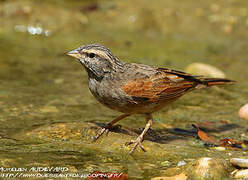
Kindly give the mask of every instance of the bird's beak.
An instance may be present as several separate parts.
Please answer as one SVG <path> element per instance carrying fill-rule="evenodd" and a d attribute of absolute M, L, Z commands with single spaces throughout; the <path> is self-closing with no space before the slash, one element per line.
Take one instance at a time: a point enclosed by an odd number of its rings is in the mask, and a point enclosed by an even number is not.
<path fill-rule="evenodd" d="M 71 56 L 78 59 L 80 58 L 80 54 L 78 50 L 76 50 L 78 49 L 67 52 L 67 55 Z"/>

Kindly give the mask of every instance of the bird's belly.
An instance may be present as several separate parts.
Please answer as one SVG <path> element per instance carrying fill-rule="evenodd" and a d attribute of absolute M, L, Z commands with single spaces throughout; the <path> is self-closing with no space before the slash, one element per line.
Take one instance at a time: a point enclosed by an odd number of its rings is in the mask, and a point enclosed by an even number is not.
<path fill-rule="evenodd" d="M 117 87 L 113 87 L 113 85 L 109 83 L 99 82 L 94 79 L 89 81 L 89 88 L 91 92 L 98 101 L 102 104 L 110 108 L 118 111 L 123 112 L 123 110 L 124 110 L 126 114 L 126 110 L 125 110 L 127 106 L 126 102 L 128 101 L 128 97 L 126 96 L 122 90 Z"/>
<path fill-rule="evenodd" d="M 121 112 L 137 114 L 141 114 L 152 113 L 161 109 L 168 105 L 168 104 L 172 102 L 173 101 L 167 102 L 169 101 L 159 101 L 157 102 L 138 103 L 135 103 L 131 102 L 125 105 L 127 106 L 123 107 Z"/>
<path fill-rule="evenodd" d="M 120 112 L 132 114 L 138 114 L 151 113 L 159 110 L 164 107 L 172 101 L 174 101 L 175 100 L 168 101 L 164 101 L 148 102 L 150 101 L 143 102 L 139 101 L 135 101 L 129 96 L 124 93 L 120 88 L 116 87 L 114 87 L 110 84 L 105 84 L 104 82 L 100 82 L 93 80 L 95 81 L 89 81 L 89 88 L 91 92 L 100 103 L 112 109 L 116 110 Z"/>

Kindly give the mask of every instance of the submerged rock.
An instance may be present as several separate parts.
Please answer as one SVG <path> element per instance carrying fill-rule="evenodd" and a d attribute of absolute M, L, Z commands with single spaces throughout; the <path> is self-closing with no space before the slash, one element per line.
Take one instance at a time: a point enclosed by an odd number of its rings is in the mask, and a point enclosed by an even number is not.
<path fill-rule="evenodd" d="M 225 177 L 227 177 L 227 172 L 223 161 L 221 161 L 221 160 L 208 157 L 202 157 L 191 164 L 187 170 L 188 173 L 186 174 L 190 177 L 195 180 L 205 180 L 210 179 L 217 180 L 222 179 Z"/>
<path fill-rule="evenodd" d="M 248 168 L 248 159 L 240 158 L 233 158 L 229 161 L 234 165 L 242 168 Z"/>
<path fill-rule="evenodd" d="M 224 72 L 223 72 L 217 68 L 213 66 L 207 64 L 201 63 L 195 63 L 188 65 L 185 69 L 186 72 L 196 75 L 201 75 L 210 77 L 221 78 L 225 78 L 225 76 Z"/>
<path fill-rule="evenodd" d="M 240 109 L 238 113 L 240 118 L 247 120 L 248 120 L 248 104 L 244 104 L 246 105 L 243 105 Z"/>

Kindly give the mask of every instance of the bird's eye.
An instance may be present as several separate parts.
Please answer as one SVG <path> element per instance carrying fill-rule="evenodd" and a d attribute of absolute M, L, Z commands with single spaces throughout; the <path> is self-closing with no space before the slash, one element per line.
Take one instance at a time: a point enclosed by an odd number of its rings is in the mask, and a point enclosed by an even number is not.
<path fill-rule="evenodd" d="M 94 58 L 95 56 L 95 54 L 94 53 L 90 53 L 89 56 L 90 58 Z"/>

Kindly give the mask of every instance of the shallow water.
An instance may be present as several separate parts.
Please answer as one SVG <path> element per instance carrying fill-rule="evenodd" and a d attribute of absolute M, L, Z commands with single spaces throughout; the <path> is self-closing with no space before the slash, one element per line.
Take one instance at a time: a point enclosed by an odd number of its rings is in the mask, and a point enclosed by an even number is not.
<path fill-rule="evenodd" d="M 248 94 L 247 69 L 248 61 L 247 56 L 248 48 L 248 3 L 241 0 L 231 1 L 189 1 L 180 3 L 172 1 L 160 1 L 152 2 L 145 0 L 142 4 L 137 0 L 117 1 L 64 1 L 60 0 L 48 1 L 20 1 L 6 0 L 0 2 L 0 142 L 0 167 L 32 167 L 43 166 L 48 167 L 57 166 L 68 167 L 70 172 L 90 173 L 95 171 L 108 172 L 123 172 L 133 179 L 141 179 L 164 175 L 165 170 L 176 166 L 179 161 L 183 160 L 188 163 L 203 156 L 219 158 L 228 160 L 230 157 L 247 156 L 246 151 L 235 151 L 231 150 L 219 151 L 204 147 L 202 143 L 191 136 L 175 132 L 174 128 L 192 131 L 192 123 L 212 122 L 214 125 L 208 129 L 210 134 L 220 139 L 227 137 L 239 140 L 247 140 L 247 122 L 239 118 L 237 114 L 239 108 L 247 102 Z M 118 113 L 104 107 L 95 100 L 88 90 L 87 81 L 87 74 L 78 62 L 64 54 L 81 45 L 95 42 L 101 43 L 110 48 L 123 61 L 141 63 L 183 70 L 188 65 L 194 62 L 200 62 L 212 65 L 222 70 L 228 78 L 236 80 L 236 84 L 232 86 L 200 90 L 186 95 L 170 106 L 161 111 L 154 114 L 155 122 L 151 134 L 144 143 L 148 152 L 144 153 L 139 149 L 132 157 L 128 155 L 129 148 L 122 145 L 127 141 L 136 137 L 120 133 L 111 133 L 96 143 L 91 143 L 90 137 L 95 134 L 95 123 L 106 123 L 118 115 Z M 135 132 L 140 131 L 145 123 L 143 116 L 134 116 L 120 122 L 122 128 Z M 222 121 L 226 121 L 230 128 L 222 128 Z"/>

